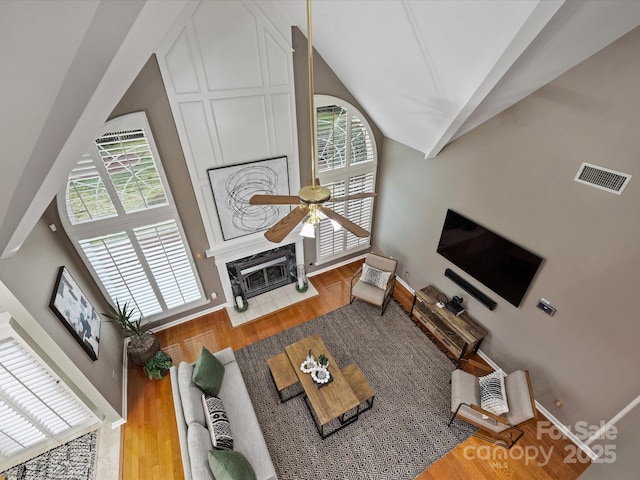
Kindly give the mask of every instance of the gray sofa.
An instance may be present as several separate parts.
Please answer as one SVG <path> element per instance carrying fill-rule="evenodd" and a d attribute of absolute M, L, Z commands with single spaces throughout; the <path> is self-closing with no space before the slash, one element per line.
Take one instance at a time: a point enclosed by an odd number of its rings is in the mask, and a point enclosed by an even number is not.
<path fill-rule="evenodd" d="M 257 480 L 278 480 L 254 410 L 234 354 L 230 347 L 213 354 L 226 367 L 219 395 L 223 402 L 231 428 L 234 440 L 234 450 L 242 453 L 253 467 Z M 183 362 L 178 366 L 171 367 L 170 375 L 184 471 L 185 480 L 215 480 L 208 463 L 208 453 L 212 448 L 211 438 L 206 425 L 205 414 L 201 398 L 203 393 L 192 381 L 193 364 Z"/>

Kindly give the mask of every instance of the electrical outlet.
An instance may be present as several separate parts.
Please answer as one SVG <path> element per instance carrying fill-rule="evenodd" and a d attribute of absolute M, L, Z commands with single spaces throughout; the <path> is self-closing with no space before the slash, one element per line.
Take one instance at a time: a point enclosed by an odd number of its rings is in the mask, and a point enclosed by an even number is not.
<path fill-rule="evenodd" d="M 559 408 L 560 408 L 565 404 L 559 399 L 555 399 L 554 402 L 555 406 Z"/>
<path fill-rule="evenodd" d="M 115 368 L 112 372 L 112 377 L 116 382 L 118 378 L 118 375 L 116 371 L 115 372 Z"/>
<path fill-rule="evenodd" d="M 404 276 L 406 278 L 408 278 L 410 275 L 409 271 L 405 271 Z"/>
<path fill-rule="evenodd" d="M 210 296 L 212 300 L 215 300 L 217 297 L 217 293 L 215 292 L 211 292 Z"/>

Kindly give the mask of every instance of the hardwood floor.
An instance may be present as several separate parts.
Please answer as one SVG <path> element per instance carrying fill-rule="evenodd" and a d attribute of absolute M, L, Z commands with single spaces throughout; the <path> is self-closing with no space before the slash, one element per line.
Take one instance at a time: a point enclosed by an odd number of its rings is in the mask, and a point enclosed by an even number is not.
<path fill-rule="evenodd" d="M 338 308 L 347 304 L 349 299 L 349 280 L 361 263 L 355 262 L 310 278 L 320 295 L 238 327 L 233 328 L 224 309 L 157 333 L 163 348 L 176 364 L 182 361 L 195 362 L 202 345 L 213 352 L 229 346 L 236 350 Z M 128 417 L 122 431 L 120 478 L 126 480 L 183 480 L 183 473 L 169 377 L 156 381 L 149 380 L 140 368 L 130 368 L 128 375 Z M 536 424 L 525 428 L 525 434 L 508 456 L 506 450 L 476 438 L 471 438 L 462 443 L 416 478 L 422 480 L 541 479 L 574 480 L 588 467 L 582 463 L 568 464 L 562 460 L 568 455 L 566 448 L 573 448 L 568 440 L 553 440 L 548 434 L 536 439 Z M 414 297 L 398 283 L 394 297 L 408 311 Z M 542 452 L 549 461 L 543 465 Z M 530 460 L 535 453 L 537 458 Z"/>

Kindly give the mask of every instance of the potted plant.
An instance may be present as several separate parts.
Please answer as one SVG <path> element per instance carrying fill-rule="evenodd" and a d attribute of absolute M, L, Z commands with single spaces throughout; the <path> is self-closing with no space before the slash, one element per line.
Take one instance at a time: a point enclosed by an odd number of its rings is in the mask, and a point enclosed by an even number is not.
<path fill-rule="evenodd" d="M 129 337 L 129 343 L 127 347 L 127 354 L 129 359 L 133 364 L 142 366 L 146 364 L 155 353 L 160 350 L 160 342 L 152 332 L 148 331 L 146 326 L 141 324 L 141 318 L 132 320 L 135 310 L 133 307 L 129 308 L 126 302 L 122 305 L 116 299 L 116 307 L 109 305 L 109 312 L 103 313 L 110 321 L 120 327 L 123 333 Z"/>
<path fill-rule="evenodd" d="M 145 372 L 151 380 L 160 379 L 167 375 L 170 368 L 173 364 L 171 357 L 161 350 L 156 351 L 144 366 Z"/>
<path fill-rule="evenodd" d="M 321 354 L 318 358 L 318 362 L 320 365 L 321 366 L 326 368 L 328 364 L 328 358 L 325 354 Z"/>

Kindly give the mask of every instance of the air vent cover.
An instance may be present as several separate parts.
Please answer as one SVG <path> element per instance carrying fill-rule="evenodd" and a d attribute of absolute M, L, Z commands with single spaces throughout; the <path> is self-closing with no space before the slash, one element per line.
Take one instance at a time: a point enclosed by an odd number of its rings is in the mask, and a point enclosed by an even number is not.
<path fill-rule="evenodd" d="M 603 167 L 583 162 L 574 180 L 581 183 L 620 195 L 628 183 L 632 176 Z"/>

